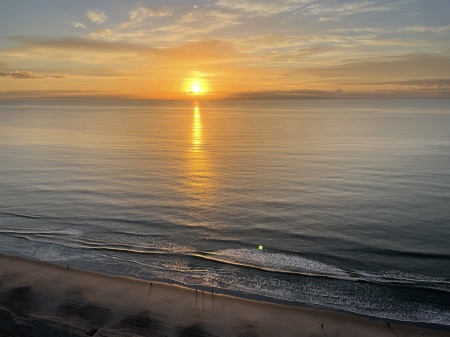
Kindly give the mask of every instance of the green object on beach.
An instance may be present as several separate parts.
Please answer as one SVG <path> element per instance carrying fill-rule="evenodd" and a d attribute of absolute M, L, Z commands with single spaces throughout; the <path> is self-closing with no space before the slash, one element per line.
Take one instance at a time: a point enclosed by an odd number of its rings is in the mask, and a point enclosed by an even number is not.
<path fill-rule="evenodd" d="M 263 246 L 261 245 L 259 245 L 259 250 L 263 250 Z"/>

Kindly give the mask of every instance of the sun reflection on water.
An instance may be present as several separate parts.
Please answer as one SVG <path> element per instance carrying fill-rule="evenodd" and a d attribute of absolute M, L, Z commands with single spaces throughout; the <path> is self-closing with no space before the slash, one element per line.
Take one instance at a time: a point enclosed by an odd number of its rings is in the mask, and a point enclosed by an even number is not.
<path fill-rule="evenodd" d="M 199 207 L 211 205 L 212 201 L 212 195 L 214 187 L 214 174 L 205 144 L 201 110 L 197 103 L 193 109 L 191 139 L 191 145 L 187 154 L 187 176 L 186 193 L 189 199 L 190 206 L 197 206 Z"/>
<path fill-rule="evenodd" d="M 201 118 L 200 109 L 197 105 L 194 108 L 193 122 L 192 129 L 192 146 L 191 150 L 195 152 L 201 152 L 202 150 L 201 145 L 202 147 L 202 125 Z"/>

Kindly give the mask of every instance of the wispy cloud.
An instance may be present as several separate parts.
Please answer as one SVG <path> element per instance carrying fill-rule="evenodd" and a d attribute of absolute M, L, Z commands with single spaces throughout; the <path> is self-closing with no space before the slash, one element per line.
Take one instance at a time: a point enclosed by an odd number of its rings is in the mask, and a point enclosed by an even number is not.
<path fill-rule="evenodd" d="M 297 90 L 274 90 L 256 91 L 235 93 L 228 96 L 227 98 L 234 99 L 287 99 L 310 98 L 335 98 L 343 96 L 343 91 L 339 89 L 331 91 L 327 90 L 305 89 L 299 89 Z"/>
<path fill-rule="evenodd" d="M 418 89 L 412 88 L 404 88 L 402 89 L 388 89 L 376 90 L 371 92 L 359 93 L 356 94 L 352 97 L 361 98 L 406 98 L 410 99 L 425 98 L 442 98 L 446 99 L 450 98 L 450 89 L 442 89 L 436 90 L 434 89 L 430 90 L 426 90 L 419 88 Z"/>
<path fill-rule="evenodd" d="M 144 22 L 150 18 L 158 18 L 167 17 L 173 15 L 173 10 L 167 7 L 158 7 L 154 6 L 150 7 L 142 6 L 144 5 L 140 4 L 129 11 L 128 21 L 124 22 L 117 27 L 120 29 L 126 29 L 134 27 Z"/>
<path fill-rule="evenodd" d="M 286 62 L 286 66 L 295 64 L 299 67 L 311 67 L 317 64 L 325 64 L 329 66 L 346 63 L 361 57 L 367 57 L 371 55 L 383 53 L 385 48 L 391 48 L 391 45 L 385 40 L 381 41 L 373 39 L 373 35 L 367 34 L 329 34 L 325 33 L 323 34 L 277 35 L 273 34 L 256 35 L 233 40 L 239 50 L 246 53 L 254 56 L 256 60 L 265 62 L 269 61 Z M 374 42 L 379 43 L 384 42 L 386 46 L 369 49 Z M 400 41 L 392 41 L 393 49 L 399 45 Z M 373 51 L 375 48 L 379 51 Z M 347 51 L 351 48 L 351 52 Z"/>
<path fill-rule="evenodd" d="M 312 47 L 306 48 L 295 49 L 283 52 L 275 51 L 267 54 L 262 57 L 271 62 L 281 62 L 285 64 L 293 63 L 297 63 L 303 61 L 305 61 L 306 57 L 313 56 L 313 55 L 322 54 L 332 50 L 332 47 Z"/>
<path fill-rule="evenodd" d="M 75 21 L 71 21 L 71 25 L 76 28 L 80 28 L 87 29 L 87 26 L 83 23 Z"/>
<path fill-rule="evenodd" d="M 95 35 L 100 36 L 109 36 L 113 34 L 113 31 L 109 29 L 103 28 L 99 29 L 98 29 L 92 32 L 94 33 L 92 33 L 95 37 Z"/>
<path fill-rule="evenodd" d="M 232 99 L 308 99 L 327 99 L 334 98 L 344 99 L 367 98 L 369 99 L 378 98 L 450 98 L 450 88 L 444 88 L 425 90 L 421 88 L 398 88 L 396 89 L 385 89 L 369 91 L 345 91 L 340 89 L 334 90 L 301 89 L 297 90 L 273 90 L 257 91 L 234 93 L 230 94 L 225 98 Z"/>
<path fill-rule="evenodd" d="M 418 33 L 425 33 L 429 32 L 434 33 L 449 32 L 450 30 L 450 25 L 440 26 L 435 26 L 415 25 L 411 25 L 413 26 L 409 26 L 401 27 L 399 31 L 409 32 Z"/>
<path fill-rule="evenodd" d="M 322 22 L 329 21 L 339 21 L 342 17 L 359 14 L 373 12 L 384 12 L 392 10 L 396 7 L 394 3 L 386 4 L 379 0 L 367 1 L 338 2 L 336 1 L 328 1 L 316 2 L 307 7 L 304 11 L 304 14 L 307 14 L 320 16 L 318 20 Z"/>
<path fill-rule="evenodd" d="M 90 21 L 94 23 L 99 24 L 103 23 L 108 19 L 106 15 L 103 11 L 97 10 L 90 10 L 86 12 L 85 15 Z"/>
<path fill-rule="evenodd" d="M 214 63 L 227 61 L 243 57 L 235 49 L 233 45 L 224 41 L 212 39 L 190 42 L 175 46 L 165 47 L 155 47 L 144 44 L 138 44 L 110 41 L 97 40 L 85 38 L 32 39 L 22 37 L 14 40 L 20 42 L 21 46 L 10 51 L 10 55 L 18 57 L 28 57 L 34 53 L 38 53 L 44 57 L 50 57 L 56 53 L 65 59 L 66 62 L 76 62 L 80 60 L 84 63 L 89 63 L 100 64 L 110 60 L 116 61 L 120 58 L 122 64 L 134 64 L 137 62 L 142 62 L 142 64 L 153 64 L 156 57 L 160 64 L 165 63 L 174 62 L 178 65 L 183 64 L 208 63 Z M 90 57 L 86 59 L 86 52 L 90 52 L 95 58 Z M 9 54 L 4 51 L 3 55 Z"/>
<path fill-rule="evenodd" d="M 109 91 L 87 90 L 15 90 L 11 91 L 0 91 L 0 99 L 40 99 L 44 98 L 51 99 L 67 99 L 80 98 L 87 99 L 91 98 L 95 99 L 102 98 L 109 98 L 107 99 L 116 98 L 127 98 L 126 96 L 117 91 Z"/>
<path fill-rule="evenodd" d="M 146 7 L 142 5 L 138 5 L 138 6 L 129 12 L 129 19 L 134 22 L 141 22 L 148 18 L 155 17 L 163 17 L 170 16 L 174 13 L 171 9 L 163 7 Z"/>
<path fill-rule="evenodd" d="M 200 34 L 204 36 L 208 34 L 216 31 L 225 27 L 229 28 L 243 23 L 244 21 L 240 15 L 232 12 L 206 8 L 195 8 L 194 10 L 184 14 L 177 20 L 174 23 L 154 29 L 154 32 L 160 33 L 173 34 L 173 39 L 177 40 L 195 37 L 196 41 Z M 170 35 L 165 37 L 170 40 Z"/>
<path fill-rule="evenodd" d="M 351 83 L 358 85 L 380 85 L 401 86 L 421 88 L 434 89 L 450 89 L 450 79 L 414 79 L 410 80 L 392 81 L 382 82 L 384 81 L 376 82 L 363 82 Z"/>
<path fill-rule="evenodd" d="M 450 32 L 450 25 L 433 26 L 419 25 L 408 25 L 410 26 L 390 27 L 365 27 L 343 28 L 335 29 L 327 31 L 330 33 L 340 33 L 344 34 L 351 33 L 366 33 L 387 34 L 410 33 L 439 33 Z"/>
<path fill-rule="evenodd" d="M 290 53 L 296 51 L 309 49 L 310 50 L 323 50 L 333 48 L 335 45 L 341 48 L 347 44 L 353 44 L 362 39 L 359 37 L 354 37 L 336 34 L 308 34 L 288 35 L 260 34 L 233 40 L 244 49 L 259 52 L 270 50 L 275 51 L 280 54 L 285 53 Z"/>
<path fill-rule="evenodd" d="M 90 31 L 84 36 L 86 37 L 108 41 L 122 41 L 130 43 L 143 44 L 151 43 L 153 45 L 167 46 L 175 44 L 179 44 L 185 41 L 197 41 L 201 39 L 211 39 L 211 33 L 215 32 L 223 28 L 227 29 L 245 22 L 245 18 L 241 13 L 211 5 L 205 6 L 196 6 L 175 10 L 174 8 L 166 7 L 136 5 L 129 11 L 127 19 L 117 24 L 111 23 L 106 30 L 100 30 L 87 27 Z"/>
<path fill-rule="evenodd" d="M 385 82 L 386 84 L 405 85 L 414 86 L 422 88 L 446 88 L 450 89 L 450 79 L 423 79 L 421 80 L 411 80 L 392 82 Z"/>
<path fill-rule="evenodd" d="M 230 0 L 220 0 L 216 2 L 218 6 L 225 8 L 242 11 L 246 13 L 256 15 L 267 16 L 277 14 L 284 12 L 293 10 L 298 8 L 306 4 L 313 2 L 315 0 L 244 0 L 240 1 Z"/>
<path fill-rule="evenodd" d="M 34 73 L 30 71 L 15 71 L 13 72 L 0 72 L 0 77 L 8 77 L 18 79 L 37 79 L 52 78 L 56 78 L 61 79 L 67 77 L 64 75 L 54 75 L 44 74 Z"/>
<path fill-rule="evenodd" d="M 423 78 L 435 78 L 450 77 L 450 57 L 441 55 L 433 55 L 424 54 L 420 55 L 403 55 L 397 56 L 375 57 L 360 60 L 343 64 L 311 69 L 309 70 L 317 75 L 325 78 L 330 77 L 334 78 L 339 77 L 348 79 L 347 84 L 351 83 L 364 82 L 363 78 L 370 78 L 374 82 L 396 82 L 400 79 Z"/>
<path fill-rule="evenodd" d="M 341 20 L 341 18 L 339 17 L 321 17 L 317 20 L 320 22 L 336 22 Z"/>

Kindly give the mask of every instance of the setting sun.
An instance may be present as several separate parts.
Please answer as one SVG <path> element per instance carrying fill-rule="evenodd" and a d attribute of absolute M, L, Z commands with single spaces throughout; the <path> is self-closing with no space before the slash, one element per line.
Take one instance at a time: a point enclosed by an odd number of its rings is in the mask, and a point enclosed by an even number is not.
<path fill-rule="evenodd" d="M 205 80 L 206 79 L 202 78 L 202 74 L 197 73 L 199 72 L 194 72 L 192 77 L 189 77 L 184 80 L 184 87 L 183 92 L 189 95 L 197 96 L 204 95 L 208 94 L 209 90 L 208 89 L 208 85 Z"/>
<path fill-rule="evenodd" d="M 199 94 L 203 92 L 203 91 L 199 83 L 195 82 L 192 85 L 190 92 L 195 94 Z"/>

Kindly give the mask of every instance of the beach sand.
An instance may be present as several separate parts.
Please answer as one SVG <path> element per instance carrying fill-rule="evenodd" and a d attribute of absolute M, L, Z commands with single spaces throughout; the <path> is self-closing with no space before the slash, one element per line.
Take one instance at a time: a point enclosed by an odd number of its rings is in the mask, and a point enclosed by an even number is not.
<path fill-rule="evenodd" d="M 341 336 L 385 337 L 420 336 L 450 336 L 450 330 L 425 329 L 419 326 L 391 323 L 390 328 L 382 321 L 339 312 L 310 308 L 300 308 L 238 298 L 156 282 L 150 282 L 124 277 L 104 275 L 23 258 L 0 255 L 0 336 L 196 336 L 236 336 L 245 337 L 268 336 L 313 336 L 322 337 Z"/>

